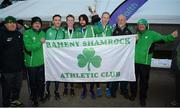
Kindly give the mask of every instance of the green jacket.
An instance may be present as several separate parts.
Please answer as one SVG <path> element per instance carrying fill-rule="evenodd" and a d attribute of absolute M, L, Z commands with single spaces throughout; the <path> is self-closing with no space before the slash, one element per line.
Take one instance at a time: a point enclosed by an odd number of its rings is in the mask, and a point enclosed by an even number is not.
<path fill-rule="evenodd" d="M 25 52 L 25 65 L 28 67 L 37 67 L 42 65 L 44 64 L 43 49 L 41 41 L 40 43 L 41 38 L 45 37 L 45 33 L 43 31 L 37 32 L 36 32 L 32 29 L 28 29 L 30 30 L 26 30 L 23 37 L 24 42 L 26 51 Z"/>
<path fill-rule="evenodd" d="M 77 30 L 79 33 L 79 37 L 82 38 L 86 38 L 95 37 L 94 28 L 92 25 L 88 25 L 86 26 L 86 30 L 87 31 L 83 32 L 82 27 L 78 28 Z"/>
<path fill-rule="evenodd" d="M 102 22 L 98 22 L 98 23 L 94 25 L 94 30 L 96 37 L 103 37 L 103 35 L 108 36 L 112 36 L 113 29 L 112 26 L 111 27 L 108 23 L 104 29 L 101 23 Z"/>
<path fill-rule="evenodd" d="M 72 31 L 73 34 L 69 34 L 68 31 L 69 30 L 65 28 L 64 30 L 63 28 L 64 35 L 64 39 L 77 38 L 81 38 L 80 32 L 77 31 L 79 30 L 74 29 L 73 33 Z"/>
<path fill-rule="evenodd" d="M 161 41 L 168 42 L 172 42 L 175 38 L 171 35 L 164 36 L 156 32 L 149 30 L 147 30 L 142 33 L 138 33 L 139 38 L 135 47 L 135 63 L 147 65 L 150 65 L 151 63 L 151 61 L 153 54 L 150 50 L 151 45 L 156 42 Z"/>
<path fill-rule="evenodd" d="M 65 37 L 64 38 L 64 33 L 62 28 L 59 28 L 58 30 L 53 26 L 47 30 L 46 35 L 46 40 L 55 40 L 64 39 Z"/>

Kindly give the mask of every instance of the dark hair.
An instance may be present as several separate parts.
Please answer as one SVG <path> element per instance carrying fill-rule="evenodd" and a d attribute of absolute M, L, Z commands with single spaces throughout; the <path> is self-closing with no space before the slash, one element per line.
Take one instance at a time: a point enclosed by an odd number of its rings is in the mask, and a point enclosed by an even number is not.
<path fill-rule="evenodd" d="M 110 17 L 110 13 L 108 12 L 104 12 L 103 11 L 102 16 L 105 14 L 108 14 Z"/>
<path fill-rule="evenodd" d="M 80 21 L 82 17 L 84 21 L 85 19 L 86 23 L 87 24 L 88 24 L 88 20 L 89 22 L 87 15 L 83 14 L 82 13 L 79 17 L 79 21 Z"/>
<path fill-rule="evenodd" d="M 42 22 L 41 18 L 40 18 L 36 16 L 37 17 L 33 17 L 31 23 L 31 25 L 36 22 L 39 22 L 42 26 Z"/>
<path fill-rule="evenodd" d="M 72 17 L 74 19 L 76 18 L 71 14 L 69 14 L 66 18 L 66 22 L 67 21 L 68 17 Z"/>
<path fill-rule="evenodd" d="M 24 26 L 24 21 L 22 19 L 18 19 L 20 20 L 17 20 L 17 23 L 23 26 Z"/>
<path fill-rule="evenodd" d="M 61 20 L 61 16 L 59 14 L 55 14 L 52 19 L 54 20 L 55 17 L 59 17 Z"/>

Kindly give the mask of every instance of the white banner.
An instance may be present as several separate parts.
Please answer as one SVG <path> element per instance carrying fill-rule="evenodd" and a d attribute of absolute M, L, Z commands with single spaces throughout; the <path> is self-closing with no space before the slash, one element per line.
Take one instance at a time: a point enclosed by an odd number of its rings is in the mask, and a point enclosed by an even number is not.
<path fill-rule="evenodd" d="M 46 81 L 50 81 L 73 82 L 96 82 L 119 81 L 135 81 L 134 63 L 135 41 L 136 41 L 135 36 L 137 35 L 128 35 L 124 36 L 119 36 L 103 37 L 74 39 L 52 40 L 46 40 L 46 42 L 43 47 L 44 47 L 45 73 L 45 77 Z"/>

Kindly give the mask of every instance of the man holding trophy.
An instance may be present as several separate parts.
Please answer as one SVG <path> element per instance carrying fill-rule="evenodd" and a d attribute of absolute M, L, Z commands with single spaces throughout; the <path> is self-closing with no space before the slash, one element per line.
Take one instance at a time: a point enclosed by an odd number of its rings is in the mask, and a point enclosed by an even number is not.
<path fill-rule="evenodd" d="M 101 15 L 101 19 L 98 14 L 97 16 L 96 10 L 96 6 L 90 6 L 88 7 L 90 12 L 91 12 L 92 16 L 92 24 L 94 24 L 94 29 L 95 37 L 101 37 L 112 36 L 112 32 L 113 32 L 112 26 L 111 26 L 108 24 L 110 16 L 111 15 L 107 12 L 103 12 L 102 17 Z M 97 96 L 100 97 L 102 96 L 102 91 L 100 85 L 100 83 L 98 82 L 96 83 L 97 91 Z M 111 91 L 110 93 L 109 84 L 111 83 L 107 82 L 106 85 L 106 96 L 109 97 L 111 96 Z"/>

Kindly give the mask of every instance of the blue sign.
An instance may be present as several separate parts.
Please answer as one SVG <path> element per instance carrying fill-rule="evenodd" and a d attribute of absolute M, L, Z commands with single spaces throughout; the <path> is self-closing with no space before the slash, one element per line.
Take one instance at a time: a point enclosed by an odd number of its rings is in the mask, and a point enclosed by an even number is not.
<path fill-rule="evenodd" d="M 117 17 L 121 14 L 123 14 L 128 20 L 143 4 L 147 1 L 149 0 L 126 0 L 121 4 L 112 12 L 109 23 L 112 25 L 116 24 L 117 20 Z"/>

